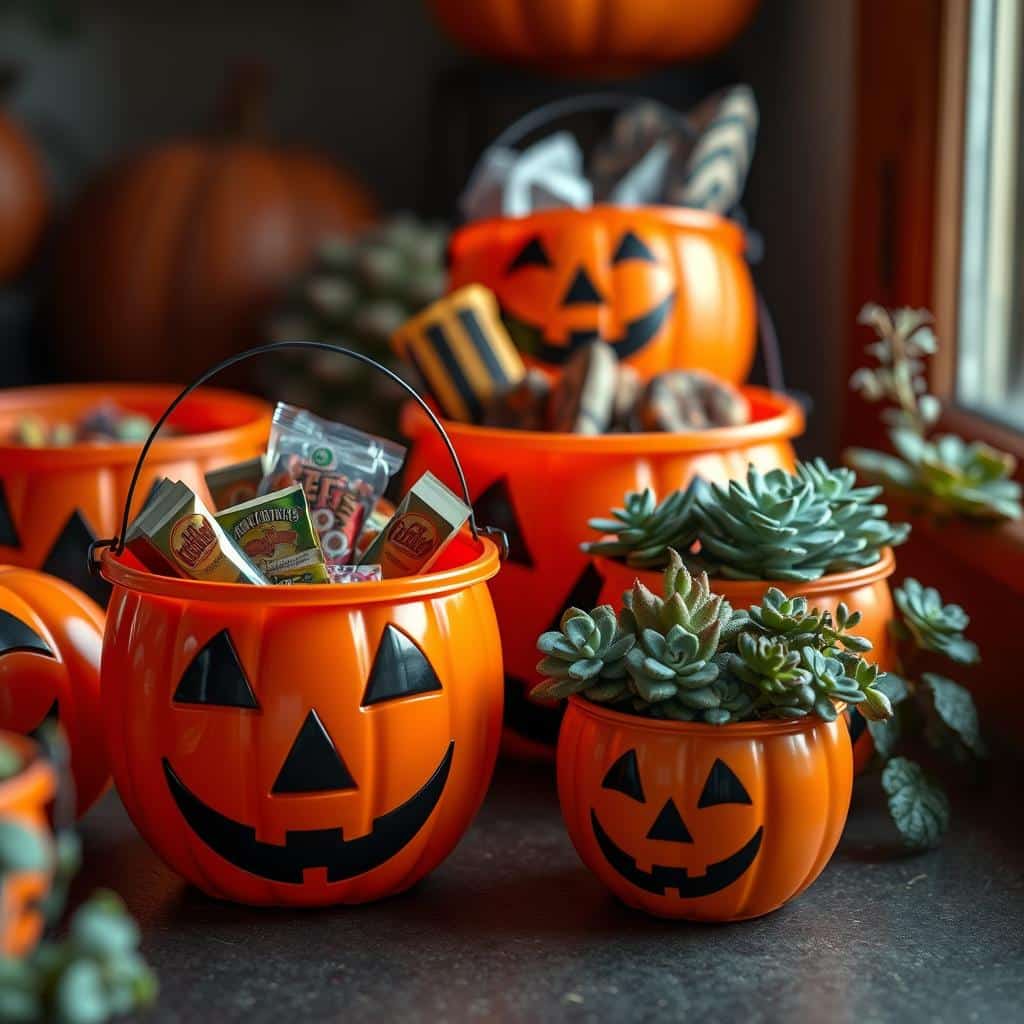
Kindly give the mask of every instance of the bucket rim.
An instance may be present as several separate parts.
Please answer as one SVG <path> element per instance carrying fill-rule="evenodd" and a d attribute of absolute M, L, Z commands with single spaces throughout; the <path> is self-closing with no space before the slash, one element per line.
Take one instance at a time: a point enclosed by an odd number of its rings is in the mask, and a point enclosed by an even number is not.
<path fill-rule="evenodd" d="M 223 412 L 237 412 L 239 422 L 232 426 L 156 439 L 150 453 L 154 461 L 183 462 L 206 456 L 215 457 L 227 447 L 251 439 L 262 448 L 269 430 L 272 407 L 262 399 L 236 390 L 217 388 L 200 388 L 194 396 Z M 163 408 L 181 389 L 175 384 L 118 382 L 65 383 L 5 389 L 0 393 L 0 415 L 20 412 L 45 414 L 49 407 L 69 399 L 99 402 L 108 399 L 125 404 L 149 404 Z M 20 472 L 41 468 L 83 468 L 98 465 L 132 466 L 137 459 L 140 444 L 133 441 L 86 442 L 63 446 L 28 447 L 7 442 L 0 443 L 0 465 Z"/>
<path fill-rule="evenodd" d="M 506 225 L 535 225 L 539 228 L 561 220 L 570 221 L 596 216 L 601 219 L 624 220 L 650 217 L 677 228 L 718 237 L 729 244 L 738 253 L 743 253 L 745 246 L 745 234 L 741 225 L 734 220 L 713 212 L 691 208 L 654 204 L 631 206 L 622 206 L 606 203 L 598 203 L 586 208 L 560 208 L 538 211 L 518 216 L 491 217 L 472 221 L 457 228 L 452 234 L 450 244 L 451 249 L 475 243 L 477 234 L 486 235 Z"/>
<path fill-rule="evenodd" d="M 765 388 L 746 385 L 738 389 L 745 395 L 771 410 L 771 414 L 743 425 L 719 427 L 688 433 L 650 432 L 592 435 L 537 431 L 482 426 L 443 419 L 443 425 L 457 447 L 475 443 L 583 455 L 603 455 L 692 454 L 730 451 L 763 443 L 790 439 L 800 435 L 804 428 L 804 414 L 798 403 L 787 395 Z M 423 413 L 407 402 L 401 409 L 400 428 L 404 436 L 413 441 L 418 441 L 429 424 Z"/>
<path fill-rule="evenodd" d="M 481 551 L 473 560 L 450 569 L 389 580 L 341 584 L 303 584 L 270 586 L 202 581 L 159 575 L 129 565 L 107 547 L 100 557 L 101 575 L 114 586 L 147 596 L 220 604 L 261 604 L 276 607 L 331 606 L 353 606 L 395 602 L 439 596 L 485 582 L 497 574 L 501 565 L 497 546 L 488 537 L 480 537 Z"/>

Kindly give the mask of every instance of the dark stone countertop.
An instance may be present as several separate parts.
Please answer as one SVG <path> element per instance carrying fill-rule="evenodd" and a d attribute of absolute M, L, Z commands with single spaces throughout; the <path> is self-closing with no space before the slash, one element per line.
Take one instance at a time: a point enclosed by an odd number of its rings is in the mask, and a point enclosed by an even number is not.
<path fill-rule="evenodd" d="M 117 889 L 142 923 L 144 951 L 161 978 L 161 999 L 146 1021 L 228 1022 L 364 1020 L 406 1022 L 680 1021 L 901 1022 L 1024 1021 L 1024 849 L 1018 771 L 994 770 L 989 786 L 957 797 L 955 828 L 942 849 L 916 858 L 898 855 L 871 780 L 860 780 L 845 836 L 831 864 L 806 894 L 771 916 L 735 925 L 706 926 L 652 920 L 617 903 L 579 862 L 561 823 L 550 768 L 503 763 L 479 818 L 454 853 L 433 875 L 406 894 L 373 905 L 300 912 L 249 909 L 210 900 L 170 873 L 136 834 L 114 794 L 108 794 L 81 824 L 87 864 L 75 886 L 76 896 L 99 884 Z"/>

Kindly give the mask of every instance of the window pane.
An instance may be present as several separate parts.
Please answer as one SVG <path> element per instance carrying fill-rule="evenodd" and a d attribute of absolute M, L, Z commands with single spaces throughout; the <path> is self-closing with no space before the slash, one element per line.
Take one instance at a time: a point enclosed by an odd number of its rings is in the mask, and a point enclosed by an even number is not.
<path fill-rule="evenodd" d="M 1021 42 L 1023 21 L 1021 0 L 974 0 L 972 6 L 967 86 L 961 272 L 959 301 L 957 403 L 1024 430 L 1024 237 L 1024 184 L 1022 166 Z"/>

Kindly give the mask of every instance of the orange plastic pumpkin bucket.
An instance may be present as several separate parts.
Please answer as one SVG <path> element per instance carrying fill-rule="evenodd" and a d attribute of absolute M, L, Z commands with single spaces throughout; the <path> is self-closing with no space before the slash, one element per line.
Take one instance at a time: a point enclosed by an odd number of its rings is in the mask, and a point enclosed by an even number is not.
<path fill-rule="evenodd" d="M 460 839 L 484 797 L 497 753 L 502 707 L 502 658 L 496 619 L 486 582 L 499 571 L 499 550 L 471 521 L 472 534 L 459 539 L 439 570 L 414 577 L 346 585 L 254 586 L 200 582 L 154 575 L 131 568 L 116 538 L 102 556 L 102 573 L 114 588 L 108 612 L 101 672 L 106 734 L 115 782 L 130 816 L 155 851 L 186 879 L 213 896 L 251 904 L 318 905 L 365 902 L 407 889 L 439 864 Z M 220 364 L 200 380 L 251 355 L 288 347 L 332 350 L 377 367 L 368 357 L 312 341 L 263 346 Z M 378 367 L 421 401 L 402 379 Z"/>
<path fill-rule="evenodd" d="M 68 580 L 102 605 L 110 592 L 104 581 L 88 574 L 86 554 L 92 540 L 114 533 L 138 450 L 130 443 L 92 443 L 61 447 L 28 448 L 3 442 L 0 446 L 0 562 L 36 568 Z M 269 426 L 269 407 L 257 398 L 212 388 L 193 395 L 172 420 L 182 434 L 161 439 L 154 445 L 140 482 L 140 500 L 160 476 L 181 478 L 202 495 L 207 494 L 203 476 L 207 470 L 256 456 L 262 451 Z M 85 384 L 50 386 L 0 391 L 0 437 L 9 438 L 18 419 L 29 413 L 50 420 L 73 420 L 106 399 L 155 420 L 175 396 L 178 387 L 159 385 Z"/>
<path fill-rule="evenodd" d="M 713 482 L 742 477 L 751 463 L 763 470 L 778 467 L 792 469 L 796 458 L 790 440 L 802 432 L 804 420 L 799 406 L 787 396 L 751 386 L 743 390 L 753 410 L 751 423 L 686 434 L 646 433 L 593 436 L 498 429 L 448 422 L 444 425 L 457 446 L 478 515 L 507 533 L 509 553 L 501 575 L 490 583 L 502 636 L 506 670 L 506 749 L 520 755 L 552 757 L 563 709 L 535 704 L 524 695 L 538 682 L 536 640 L 541 632 L 556 627 L 565 606 L 594 607 L 603 585 L 589 557 L 579 549 L 582 541 L 594 539 L 586 521 L 620 502 L 624 492 L 650 486 L 660 495 L 684 486 L 697 474 Z M 438 436 L 420 409 L 410 405 L 403 412 L 402 431 L 413 442 L 405 470 L 412 480 L 428 468 L 451 485 L 456 484 Z"/>
<path fill-rule="evenodd" d="M 829 724 L 815 715 L 795 721 L 753 721 L 721 726 L 653 719 L 620 713 L 575 696 L 570 699 L 558 742 L 557 765 L 559 799 L 570 836 L 584 864 L 624 903 L 657 916 L 705 921 L 731 921 L 759 916 L 776 909 L 808 887 L 822 871 L 839 841 L 851 801 L 852 769 L 849 735 L 842 716 Z"/>
<path fill-rule="evenodd" d="M 24 760 L 24 766 L 18 774 L 0 782 L 0 821 L 7 821 L 37 833 L 51 847 L 51 832 L 47 811 L 56 791 L 56 774 L 51 764 L 43 757 L 37 744 L 26 738 L 12 733 L 0 732 L 0 741 L 14 750 Z M 44 925 L 39 903 L 49 888 L 53 872 L 52 863 L 48 869 L 41 871 L 20 871 L 9 874 L 0 881 L 0 954 L 17 957 L 27 952 L 36 944 Z"/>
<path fill-rule="evenodd" d="M 830 574 L 809 582 L 711 580 L 712 591 L 725 597 L 734 608 L 741 609 L 760 603 L 768 588 L 775 587 L 792 597 L 805 596 L 810 605 L 833 612 L 840 602 L 861 613 L 862 619 L 854 632 L 867 638 L 873 646 L 867 657 L 888 672 L 896 667 L 896 654 L 890 628 L 895 613 L 889 580 L 895 570 L 895 557 L 892 548 L 885 548 L 878 562 L 872 565 L 840 573 Z M 612 559 L 598 557 L 593 560 L 596 571 L 603 580 L 599 601 L 618 607 L 624 593 L 638 579 L 655 592 L 661 592 L 662 573 L 649 570 L 637 570 Z M 848 712 L 855 770 L 858 774 L 869 761 L 874 749 L 865 719 L 854 708 Z"/>

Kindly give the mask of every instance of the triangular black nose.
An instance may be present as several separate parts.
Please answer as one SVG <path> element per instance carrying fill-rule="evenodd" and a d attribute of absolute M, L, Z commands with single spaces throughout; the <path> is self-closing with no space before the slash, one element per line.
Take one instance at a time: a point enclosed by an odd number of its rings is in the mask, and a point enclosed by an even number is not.
<path fill-rule="evenodd" d="M 693 843 L 692 838 L 675 804 L 670 798 L 665 804 L 647 835 L 647 839 L 656 839 L 684 843 Z"/>
<path fill-rule="evenodd" d="M 604 300 L 590 279 L 585 270 L 581 268 L 574 277 L 562 301 L 562 307 L 575 304 L 600 303 Z"/>
<path fill-rule="evenodd" d="M 315 710 L 310 710 L 275 781 L 272 791 L 274 795 L 306 793 L 354 789 L 358 788 L 348 769 L 319 718 Z"/>

